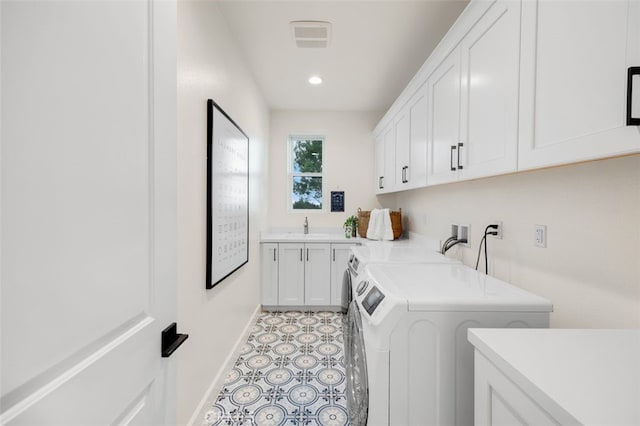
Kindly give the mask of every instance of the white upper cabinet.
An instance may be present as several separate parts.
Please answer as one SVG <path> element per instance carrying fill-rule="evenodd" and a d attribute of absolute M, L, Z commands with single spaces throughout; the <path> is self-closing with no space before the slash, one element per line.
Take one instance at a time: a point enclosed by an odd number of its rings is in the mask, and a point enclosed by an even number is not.
<path fill-rule="evenodd" d="M 376 194 L 390 192 L 396 190 L 395 186 L 396 182 L 395 169 L 395 129 L 393 121 L 386 126 L 376 139 L 375 153 L 376 161 Z"/>
<path fill-rule="evenodd" d="M 401 190 L 414 188 L 426 185 L 427 167 L 427 104 L 426 85 L 423 85 L 412 97 L 398 115 L 395 121 L 396 151 L 396 189 Z"/>
<path fill-rule="evenodd" d="M 459 127 L 460 119 L 460 49 L 454 49 L 438 66 L 428 79 L 427 84 L 429 105 L 428 112 L 428 177 L 426 182 L 430 185 L 448 182 L 457 179 L 457 150 L 460 139 Z"/>
<path fill-rule="evenodd" d="M 636 77 L 632 100 L 628 100 L 627 74 L 629 67 L 640 67 L 640 0 L 596 0 L 584 1 L 562 0 L 472 0 L 467 7 L 376 128 L 379 171 L 379 193 L 401 190 L 508 173 L 517 171 L 640 152 L 640 127 L 627 125 L 627 102 L 640 111 L 640 77 Z M 426 143 L 426 171 L 422 164 L 425 139 Z"/>
<path fill-rule="evenodd" d="M 626 1 L 528 1 L 523 3 L 522 18 L 522 42 L 519 168 L 525 169 L 605 157 L 638 151 L 640 147 L 639 127 L 626 126 L 627 68 L 640 65 L 640 1 Z"/>
<path fill-rule="evenodd" d="M 428 126 L 429 134 L 428 181 L 430 185 L 503 173 L 517 170 L 518 108 L 519 38 L 520 24 L 520 3 L 512 1 L 496 1 L 475 24 L 459 44 L 434 70 L 427 80 L 428 98 L 430 102 Z"/>
<path fill-rule="evenodd" d="M 467 179 L 493 175 L 515 171 L 517 167 L 518 111 L 520 31 L 520 2 L 509 0 L 497 0 L 473 27 L 461 42 L 461 101 L 460 140 L 456 157 L 460 159 L 457 167 L 460 172 L 460 178 Z"/>

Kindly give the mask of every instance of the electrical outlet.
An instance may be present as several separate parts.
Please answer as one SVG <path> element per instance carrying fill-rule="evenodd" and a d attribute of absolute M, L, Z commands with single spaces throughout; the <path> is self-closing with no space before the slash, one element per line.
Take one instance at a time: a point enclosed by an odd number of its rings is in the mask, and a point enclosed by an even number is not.
<path fill-rule="evenodd" d="M 547 229 L 546 225 L 534 225 L 534 245 L 537 247 L 546 248 L 547 242 Z"/>
<path fill-rule="evenodd" d="M 458 238 L 459 232 L 459 225 L 456 224 L 452 224 L 451 227 L 451 237 Z"/>
<path fill-rule="evenodd" d="M 470 226 L 465 224 L 460 224 L 459 226 L 458 224 L 459 230 L 458 239 L 466 239 L 467 241 L 466 243 L 462 243 L 460 244 L 466 247 L 469 247 L 470 239 Z"/>
<path fill-rule="evenodd" d="M 498 229 L 492 231 L 496 231 L 498 233 L 495 235 L 491 235 L 493 238 L 498 239 L 502 239 L 503 237 L 503 225 L 502 221 L 498 221 L 496 220 L 489 223 L 498 225 Z"/>

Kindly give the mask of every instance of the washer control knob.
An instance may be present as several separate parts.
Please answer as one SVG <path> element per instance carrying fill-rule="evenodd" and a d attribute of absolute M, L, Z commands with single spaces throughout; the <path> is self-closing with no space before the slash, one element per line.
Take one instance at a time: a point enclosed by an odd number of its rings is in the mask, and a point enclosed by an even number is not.
<path fill-rule="evenodd" d="M 364 293 L 367 288 L 369 284 L 369 282 L 365 280 L 366 281 L 362 281 L 358 286 L 356 290 L 357 291 L 357 295 L 360 296 Z"/>

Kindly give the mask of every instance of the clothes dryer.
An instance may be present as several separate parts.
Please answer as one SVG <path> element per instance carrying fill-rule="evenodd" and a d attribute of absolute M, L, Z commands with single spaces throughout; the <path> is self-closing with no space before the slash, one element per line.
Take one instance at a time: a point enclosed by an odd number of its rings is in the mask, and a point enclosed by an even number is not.
<path fill-rule="evenodd" d="M 459 264 L 382 264 L 368 266 L 357 282 L 355 301 L 361 314 L 361 323 L 368 375 L 366 379 L 369 391 L 368 402 L 368 425 L 473 425 L 473 349 L 467 338 L 467 328 L 548 328 L 552 305 L 548 300 Z"/>

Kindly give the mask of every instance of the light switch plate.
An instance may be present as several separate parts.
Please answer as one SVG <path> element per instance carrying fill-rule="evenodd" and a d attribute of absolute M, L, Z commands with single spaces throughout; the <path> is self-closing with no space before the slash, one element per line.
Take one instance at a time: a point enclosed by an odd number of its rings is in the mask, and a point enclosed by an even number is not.
<path fill-rule="evenodd" d="M 547 242 L 547 229 L 546 225 L 534 225 L 534 245 L 537 247 L 546 248 Z"/>

